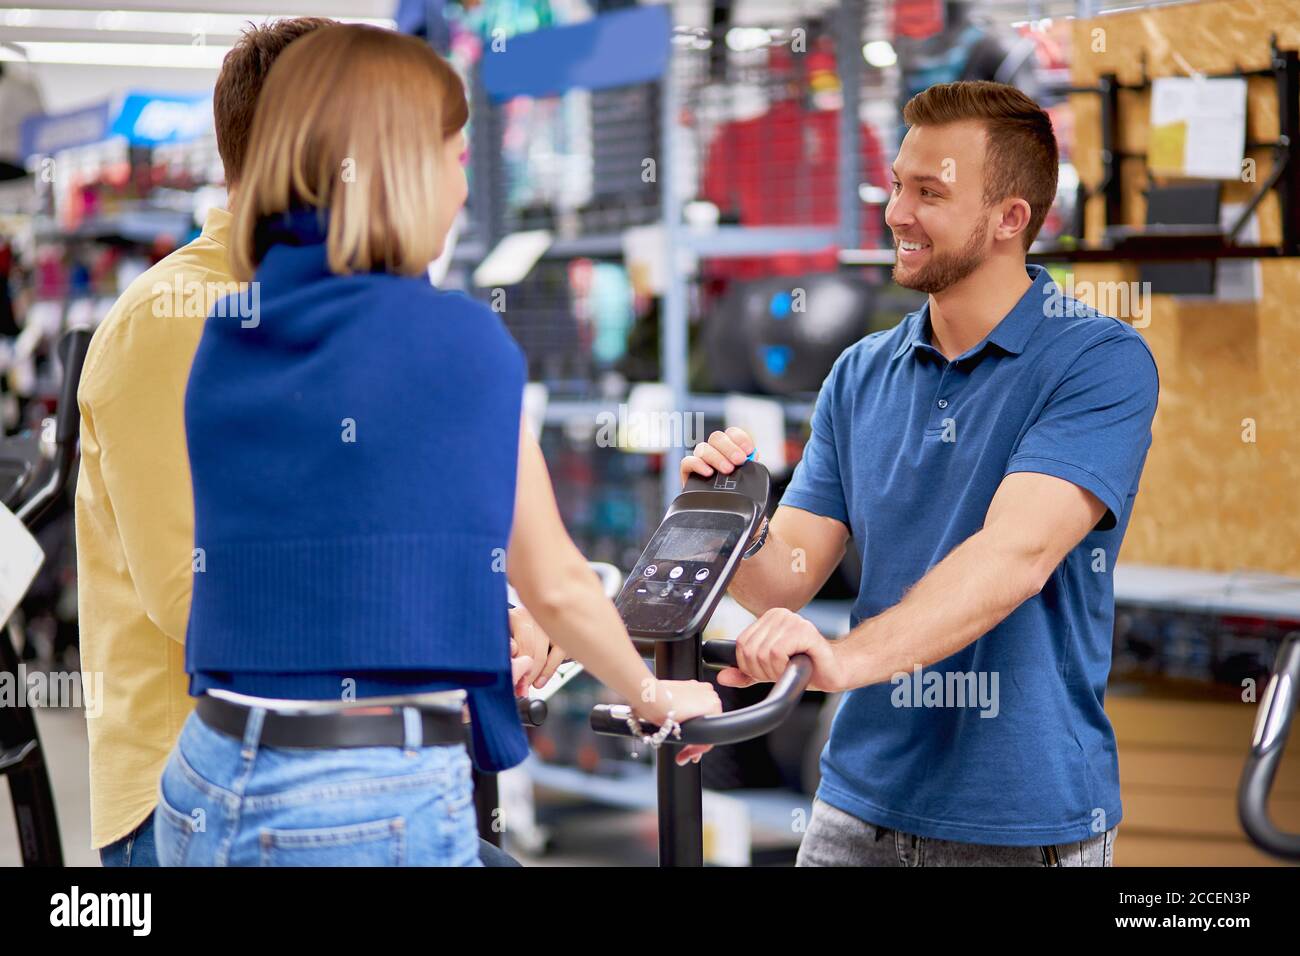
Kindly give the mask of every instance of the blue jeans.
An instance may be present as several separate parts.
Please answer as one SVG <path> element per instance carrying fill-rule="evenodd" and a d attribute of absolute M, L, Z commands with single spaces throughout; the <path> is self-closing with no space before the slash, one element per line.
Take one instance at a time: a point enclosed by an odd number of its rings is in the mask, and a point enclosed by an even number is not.
<path fill-rule="evenodd" d="M 165 866 L 481 866 L 469 759 L 464 745 L 421 746 L 419 714 L 406 709 L 406 741 L 402 747 L 307 749 L 266 747 L 259 742 L 266 710 L 252 709 L 242 742 L 206 726 L 196 712 L 189 716 L 162 776 L 155 826 L 159 862 Z"/>
<path fill-rule="evenodd" d="M 101 865 L 105 867 L 155 867 L 159 866 L 155 842 L 154 814 L 152 813 L 132 832 L 99 850 Z"/>
<path fill-rule="evenodd" d="M 102 867 L 159 867 L 154 828 L 154 815 L 152 811 L 142 824 L 131 833 L 99 850 Z M 480 861 L 484 867 L 497 867 L 516 868 L 522 866 L 515 858 L 503 850 L 480 838 L 478 848 Z"/>

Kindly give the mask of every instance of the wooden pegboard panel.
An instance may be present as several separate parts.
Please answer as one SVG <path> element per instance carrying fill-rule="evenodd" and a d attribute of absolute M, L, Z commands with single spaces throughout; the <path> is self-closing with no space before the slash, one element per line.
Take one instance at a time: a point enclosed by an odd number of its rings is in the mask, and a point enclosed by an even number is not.
<path fill-rule="evenodd" d="M 1252 304 L 1195 303 L 1166 296 L 1154 296 L 1149 325 L 1141 330 L 1155 353 L 1160 370 L 1161 392 L 1149 456 L 1122 557 L 1126 560 L 1213 570 L 1257 569 L 1300 577 L 1300 259 L 1264 260 L 1262 300 Z M 1282 49 L 1300 48 L 1300 5 L 1291 0 L 1221 0 L 1140 10 L 1075 23 L 1072 80 L 1078 86 L 1094 85 L 1102 74 L 1115 73 L 1123 83 L 1139 83 L 1144 52 L 1149 77 L 1186 75 L 1185 66 L 1208 74 L 1269 66 L 1269 36 L 1275 32 Z M 1100 97 L 1074 95 L 1075 162 L 1082 180 L 1091 186 L 1100 182 Z M 1268 78 L 1251 78 L 1248 88 L 1248 140 L 1270 141 L 1279 135 L 1275 88 Z M 1124 151 L 1145 151 L 1149 118 L 1149 93 L 1122 92 L 1119 146 Z M 1137 226 L 1145 220 L 1145 205 L 1140 191 L 1147 183 L 1141 160 L 1127 160 L 1123 170 L 1126 221 Z M 1137 266 L 1122 264 L 1076 265 L 1076 281 L 1138 281 Z M 1261 242 L 1276 242 L 1280 234 L 1279 206 L 1271 194 L 1259 208 Z M 1090 200 L 1086 220 L 1089 241 L 1099 238 L 1104 211 L 1100 197 Z M 1253 189 L 1249 183 L 1230 183 L 1224 189 L 1223 202 L 1243 202 Z M 1271 169 L 1268 150 L 1254 150 L 1258 181 Z M 1254 423 L 1255 442 L 1243 441 L 1248 419 Z"/>

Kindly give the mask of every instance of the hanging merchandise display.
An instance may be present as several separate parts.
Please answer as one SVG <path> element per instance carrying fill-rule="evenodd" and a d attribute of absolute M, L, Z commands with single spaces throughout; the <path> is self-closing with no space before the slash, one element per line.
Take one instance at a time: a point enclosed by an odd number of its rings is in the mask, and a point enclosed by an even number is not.
<path fill-rule="evenodd" d="M 717 206 L 723 221 L 749 226 L 833 226 L 838 222 L 839 108 L 819 108 L 814 104 L 827 101 L 828 84 L 836 77 L 834 57 L 829 40 L 822 38 L 806 56 L 792 54 L 785 47 L 773 46 L 768 50 L 771 102 L 757 117 L 730 120 L 720 125 L 709 143 L 699 197 Z M 702 268 L 708 276 L 718 278 L 751 278 L 835 269 L 837 262 L 834 249 L 813 253 L 788 252 L 708 261 Z M 864 183 L 884 188 L 889 181 L 880 142 L 867 124 L 859 124 L 859 174 Z M 869 216 L 862 216 L 861 243 L 872 249 L 882 243 L 881 225 Z"/>
<path fill-rule="evenodd" d="M 1040 95 L 1034 41 L 1011 31 L 1002 31 L 976 21 L 970 0 L 896 0 L 894 10 L 894 43 L 901 75 L 898 106 L 900 112 L 908 100 L 932 85 L 963 80 L 987 80 L 1013 85 L 1035 99 Z M 902 126 L 899 133 L 900 142 L 907 129 Z"/>
<path fill-rule="evenodd" d="M 623 358 L 627 350 L 628 334 L 635 319 L 632 288 L 625 269 L 620 264 L 584 259 L 574 259 L 568 267 L 574 314 L 583 330 L 584 347 L 588 348 L 598 368 L 609 368 Z"/>

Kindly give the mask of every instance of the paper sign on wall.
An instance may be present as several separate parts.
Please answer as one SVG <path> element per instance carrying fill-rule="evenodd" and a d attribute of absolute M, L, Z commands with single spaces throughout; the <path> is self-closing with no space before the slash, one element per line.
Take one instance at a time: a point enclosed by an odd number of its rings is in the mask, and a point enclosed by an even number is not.
<path fill-rule="evenodd" d="M 1151 172 L 1162 175 L 1233 180 L 1240 178 L 1245 145 L 1247 94 L 1245 78 L 1163 77 L 1152 80 L 1151 125 L 1147 162 Z"/>

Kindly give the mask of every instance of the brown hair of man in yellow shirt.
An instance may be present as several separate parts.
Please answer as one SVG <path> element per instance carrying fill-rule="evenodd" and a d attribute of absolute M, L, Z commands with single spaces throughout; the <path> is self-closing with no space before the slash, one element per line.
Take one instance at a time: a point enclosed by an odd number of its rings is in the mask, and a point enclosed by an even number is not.
<path fill-rule="evenodd" d="M 228 263 L 229 211 L 210 210 L 200 236 L 153 266 L 127 288 L 96 331 L 86 359 L 79 390 L 82 460 L 76 498 L 79 610 L 83 671 L 94 676 L 104 698 L 87 710 L 90 763 L 92 847 L 100 849 L 137 833 L 154 809 L 160 772 L 191 709 L 183 649 L 194 566 L 192 494 L 183 420 L 185 387 L 214 291 L 238 289 Z M 238 188 L 258 95 L 275 59 L 293 40 L 335 21 L 322 18 L 294 18 L 251 27 L 225 57 L 214 91 L 214 126 L 229 192 Z"/>

